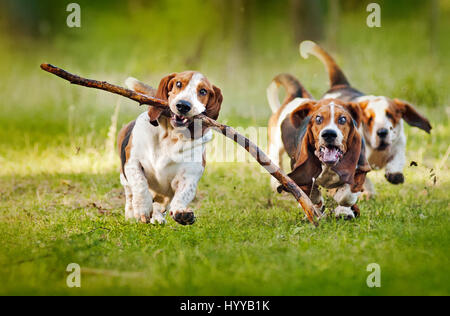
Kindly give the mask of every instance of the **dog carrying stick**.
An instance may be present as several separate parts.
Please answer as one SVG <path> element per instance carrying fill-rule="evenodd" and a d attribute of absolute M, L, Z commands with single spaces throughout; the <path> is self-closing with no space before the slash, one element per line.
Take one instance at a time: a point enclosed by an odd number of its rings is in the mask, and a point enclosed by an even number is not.
<path fill-rule="evenodd" d="M 310 222 L 317 226 L 318 224 L 314 217 L 315 212 L 313 204 L 307 195 L 298 187 L 296 183 L 283 172 L 278 166 L 273 163 L 265 153 L 250 140 L 237 132 L 231 127 L 220 123 L 202 114 L 194 116 L 194 119 L 201 120 L 204 125 L 217 131 L 236 142 L 252 155 L 257 161 L 263 167 L 275 178 L 281 183 L 285 190 L 291 193 L 300 204 Z M 123 96 L 138 102 L 140 105 L 144 104 L 164 109 L 163 115 L 167 116 L 171 116 L 170 110 L 166 101 L 132 91 L 116 85 L 111 84 L 105 81 L 99 81 L 85 78 L 69 73 L 62 69 L 49 64 L 42 64 L 41 69 L 68 81 L 73 84 L 102 90 Z"/>

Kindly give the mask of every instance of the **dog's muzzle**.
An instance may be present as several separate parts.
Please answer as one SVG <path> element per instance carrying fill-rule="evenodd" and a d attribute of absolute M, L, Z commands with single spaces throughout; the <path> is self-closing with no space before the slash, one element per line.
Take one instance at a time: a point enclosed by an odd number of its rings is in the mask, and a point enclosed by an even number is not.
<path fill-rule="evenodd" d="M 338 135 L 336 131 L 332 129 L 327 129 L 321 132 L 321 137 L 325 145 L 321 145 L 319 149 L 316 153 L 316 155 L 319 159 L 322 162 L 329 165 L 335 165 L 343 157 L 343 153 L 339 146 L 335 145 Z"/>
<path fill-rule="evenodd" d="M 191 111 L 192 107 L 191 103 L 187 101 L 183 100 L 181 100 L 177 102 L 176 106 L 177 110 L 181 115 L 185 115 Z"/>

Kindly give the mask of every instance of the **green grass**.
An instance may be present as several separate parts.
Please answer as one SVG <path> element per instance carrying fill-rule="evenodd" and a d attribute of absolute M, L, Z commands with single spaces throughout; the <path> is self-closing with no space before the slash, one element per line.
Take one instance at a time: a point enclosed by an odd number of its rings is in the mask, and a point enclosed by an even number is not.
<path fill-rule="evenodd" d="M 383 28 L 376 30 L 360 27 L 365 20 L 363 15 L 343 15 L 335 56 L 355 85 L 364 91 L 409 100 L 429 117 L 433 127 L 431 136 L 408 126 L 407 160 L 418 162 L 418 167 L 406 167 L 407 182 L 401 186 L 392 186 L 385 181 L 382 172 L 370 173 L 379 193 L 376 199 L 360 202 L 362 218 L 349 222 L 327 218 L 316 228 L 309 224 L 291 196 L 272 193 L 269 187 L 269 176 L 253 163 L 209 163 L 193 205 L 198 219 L 194 226 L 183 227 L 170 220 L 164 227 L 130 223 L 124 220 L 124 199 L 119 180 L 119 160 L 114 151 L 114 136 L 118 128 L 144 110 L 133 103 L 105 93 L 72 86 L 39 70 L 40 62 L 50 62 L 76 73 L 120 84 L 130 74 L 155 84 L 162 75 L 187 68 L 180 56 L 186 46 L 184 41 L 165 42 L 166 33 L 147 29 L 149 14 L 132 11 L 129 17 L 87 13 L 81 33 L 72 32 L 38 40 L 0 36 L 0 67 L 3 79 L 0 85 L 0 294 L 42 294 L 233 295 L 365 295 L 450 295 L 450 222 L 449 205 L 450 177 L 448 159 L 450 130 L 448 41 L 449 19 L 442 19 L 439 36 L 439 49 L 434 56 L 429 55 L 425 19 L 383 19 Z M 272 17 L 257 21 L 251 46 L 248 60 L 235 63 L 229 56 L 231 44 L 212 33 L 210 47 L 198 67 L 223 89 L 225 100 L 220 120 L 234 126 L 265 126 L 269 113 L 264 91 L 274 74 L 291 71 L 318 97 L 327 89 L 327 78 L 319 62 L 300 60 L 296 44 L 292 43 L 283 23 Z M 77 263 L 83 268 L 81 289 L 70 289 L 66 285 L 68 263 Z M 370 262 L 381 265 L 381 289 L 371 289 L 366 286 L 367 266 Z M 207 29 L 213 14 L 201 24 Z M 200 10 L 200 16 L 209 12 L 207 7 Z M 165 18 L 154 16 L 161 25 Z M 334 204 L 327 199 L 329 209 Z"/>
<path fill-rule="evenodd" d="M 448 124 L 434 124 L 433 136 L 426 136 L 416 129 L 406 128 L 409 138 L 408 159 L 418 162 L 419 166 L 406 168 L 407 184 L 400 186 L 388 185 L 381 172 L 371 173 L 379 194 L 375 200 L 360 202 L 362 218 L 348 222 L 327 217 L 317 229 L 308 223 L 291 196 L 271 193 L 268 176 L 254 163 L 209 163 L 194 204 L 198 220 L 193 227 L 180 226 L 170 219 L 165 227 L 126 222 L 123 215 L 124 197 L 118 178 L 118 159 L 102 148 L 76 154 L 70 151 L 70 145 L 26 154 L 16 161 L 6 160 L 0 180 L 0 267 L 0 294 L 45 294 L 84 295 L 93 294 L 176 295 L 375 295 L 450 295 L 449 240 L 449 175 L 445 151 L 449 149 L 439 144 L 450 134 Z M 82 267 L 82 288 L 72 290 L 66 286 L 66 266 L 73 261 Z M 366 266 L 371 263 L 379 263 L 382 273 L 382 288 L 372 290 L 366 286 Z M 333 207 L 333 201 L 327 199 L 328 208 Z M 439 121 L 436 114 L 431 114 L 434 122 Z M 22 166 L 27 172 L 18 172 Z M 236 124 L 246 121 L 235 119 Z"/>
<path fill-rule="evenodd" d="M 257 166 L 227 165 L 211 165 L 201 183 L 195 207 L 199 221 L 192 227 L 183 227 L 170 220 L 165 227 L 128 223 L 123 218 L 123 195 L 115 172 L 100 174 L 62 174 L 27 177 L 2 177 L 1 182 L 1 219 L 0 294 L 49 294 L 222 295 L 299 295 L 342 294 L 357 295 L 449 294 L 449 245 L 448 182 L 434 185 L 427 178 L 428 170 L 423 167 L 407 168 L 408 184 L 398 187 L 387 186 L 380 175 L 376 177 L 379 193 L 377 200 L 360 202 L 363 215 L 360 219 L 350 222 L 325 219 L 317 229 L 306 222 L 291 197 L 274 195 L 269 188 L 267 176 L 261 176 Z M 65 286 L 66 266 L 73 262 L 78 263 L 86 273 L 82 273 L 82 288 L 70 289 Z M 367 264 L 380 263 L 382 274 L 382 288 L 370 289 L 366 286 Z"/>

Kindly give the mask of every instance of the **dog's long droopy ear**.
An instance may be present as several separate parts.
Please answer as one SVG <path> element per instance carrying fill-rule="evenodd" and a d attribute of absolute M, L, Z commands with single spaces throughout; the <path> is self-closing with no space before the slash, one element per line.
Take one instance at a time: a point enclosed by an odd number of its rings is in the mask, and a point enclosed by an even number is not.
<path fill-rule="evenodd" d="M 318 102 L 312 101 L 307 101 L 303 103 L 292 112 L 290 116 L 291 123 L 293 124 L 295 128 L 298 128 L 301 124 L 304 119 L 308 116 L 314 107 L 317 103 Z"/>
<path fill-rule="evenodd" d="M 398 110 L 402 113 L 402 117 L 409 125 L 420 128 L 428 133 L 430 133 L 432 127 L 428 120 L 423 116 L 416 111 L 413 106 L 406 102 L 398 99 L 394 99 L 394 101 L 397 106 Z"/>
<path fill-rule="evenodd" d="M 366 174 L 371 171 L 371 168 L 366 156 L 366 152 L 365 143 L 364 139 L 362 139 L 360 156 L 358 162 L 354 177 L 354 182 L 352 188 L 352 192 L 362 192 L 364 188 L 364 184 L 366 179 Z"/>
<path fill-rule="evenodd" d="M 302 141 L 299 145 L 295 154 L 295 161 L 292 165 L 292 171 L 289 175 L 298 185 L 302 186 L 303 185 L 310 185 L 313 181 L 312 179 L 317 177 L 321 171 L 321 164 L 317 157 L 314 155 L 313 140 L 313 136 L 309 124 L 303 137 Z"/>
<path fill-rule="evenodd" d="M 363 111 L 361 106 L 360 103 L 357 103 L 351 102 L 349 103 L 348 103 L 344 106 L 350 113 L 353 119 L 356 123 L 356 126 L 359 128 L 363 118 Z"/>
<path fill-rule="evenodd" d="M 169 93 L 172 89 L 173 85 L 172 79 L 176 76 L 176 74 L 172 74 L 165 77 L 161 80 L 158 88 L 155 95 L 156 98 L 167 101 L 169 98 Z M 158 120 L 164 110 L 154 107 L 149 107 L 149 109 L 148 114 L 150 119 L 150 123 L 155 126 L 159 126 Z"/>
<path fill-rule="evenodd" d="M 157 90 L 146 84 L 132 77 L 130 77 L 126 79 L 125 84 L 128 88 L 138 93 L 140 93 L 146 95 L 155 97 L 156 93 Z"/>
<path fill-rule="evenodd" d="M 338 174 L 342 181 L 349 184 L 353 187 L 355 184 L 355 175 L 358 164 L 361 157 L 362 143 L 362 138 L 359 133 L 356 127 L 352 127 L 352 129 L 348 137 L 347 142 L 347 149 L 345 154 L 341 161 L 337 165 L 331 168 Z"/>
<path fill-rule="evenodd" d="M 206 108 L 205 115 L 215 120 L 218 118 L 222 102 L 223 102 L 223 96 L 221 91 L 218 87 L 214 86 L 213 87 L 214 92 L 210 95 Z"/>

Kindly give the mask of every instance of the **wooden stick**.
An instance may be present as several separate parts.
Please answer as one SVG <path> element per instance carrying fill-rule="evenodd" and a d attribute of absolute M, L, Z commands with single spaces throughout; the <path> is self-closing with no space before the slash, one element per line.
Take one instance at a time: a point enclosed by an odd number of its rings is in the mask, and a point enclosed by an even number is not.
<path fill-rule="evenodd" d="M 202 114 L 193 117 L 197 120 L 201 120 L 204 125 L 217 131 L 236 142 L 252 155 L 260 165 L 264 167 L 267 171 L 281 183 L 285 190 L 291 193 L 301 206 L 310 222 L 317 226 L 318 224 L 314 217 L 315 212 L 314 205 L 306 194 L 299 188 L 297 184 L 282 171 L 278 166 L 273 163 L 265 153 L 250 140 L 237 132 L 231 127 L 220 123 Z M 49 64 L 42 64 L 41 69 L 68 81 L 73 84 L 80 85 L 85 87 L 99 89 L 126 97 L 135 101 L 142 105 L 143 104 L 160 108 L 164 108 L 165 112 L 163 114 L 167 116 L 171 115 L 167 102 L 156 98 L 138 93 L 107 82 L 88 79 L 74 75 L 62 69 Z"/>

